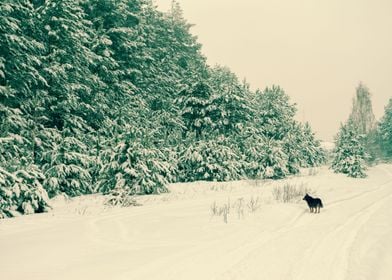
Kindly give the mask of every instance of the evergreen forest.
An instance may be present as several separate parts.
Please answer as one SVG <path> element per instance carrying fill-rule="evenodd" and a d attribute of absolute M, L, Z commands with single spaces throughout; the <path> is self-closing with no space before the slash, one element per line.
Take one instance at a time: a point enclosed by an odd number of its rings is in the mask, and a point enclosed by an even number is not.
<path fill-rule="evenodd" d="M 228 67 L 208 65 L 201 51 L 202 46 L 191 32 L 192 26 L 184 17 L 180 6 L 174 1 L 168 12 L 160 12 L 151 0 L 2 0 L 0 4 L 0 218 L 50 211 L 49 199 L 61 193 L 70 197 L 96 193 L 123 197 L 166 192 L 168 183 L 202 180 L 223 181 L 242 179 L 278 179 L 298 173 L 300 168 L 322 165 L 325 161 L 325 155 L 309 124 L 295 121 L 296 107 L 281 87 L 273 85 L 262 90 L 251 90 L 248 82 L 240 80 Z M 383 149 L 387 155 L 392 156 L 391 103 L 380 126 Z"/>

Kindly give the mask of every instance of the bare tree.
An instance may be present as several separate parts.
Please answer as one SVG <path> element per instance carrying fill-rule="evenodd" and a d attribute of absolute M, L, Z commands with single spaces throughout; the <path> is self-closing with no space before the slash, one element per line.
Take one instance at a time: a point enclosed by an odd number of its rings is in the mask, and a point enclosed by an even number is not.
<path fill-rule="evenodd" d="M 357 128 L 359 133 L 364 135 L 368 135 L 368 134 L 376 129 L 376 120 L 372 108 L 371 95 L 368 88 L 362 83 L 359 84 L 356 90 L 356 94 L 353 100 L 353 106 L 351 114 L 349 118 L 353 125 Z"/>

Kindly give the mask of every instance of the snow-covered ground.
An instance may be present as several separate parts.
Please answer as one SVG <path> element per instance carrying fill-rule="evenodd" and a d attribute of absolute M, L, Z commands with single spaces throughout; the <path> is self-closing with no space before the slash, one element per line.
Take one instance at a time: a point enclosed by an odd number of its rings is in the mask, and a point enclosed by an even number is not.
<path fill-rule="evenodd" d="M 171 193 L 158 196 L 139 197 L 139 201 L 143 206 L 127 208 L 108 208 L 102 206 L 103 198 L 95 195 L 71 200 L 58 198 L 53 201 L 53 211 L 45 214 L 0 220 L 0 279 L 9 280 L 103 279 L 107 280 L 124 279 L 130 280 L 147 279 L 203 280 L 210 279 L 288 279 L 292 280 L 353 279 L 392 279 L 392 174 L 392 165 L 381 165 L 370 168 L 367 179 L 352 179 L 335 174 L 326 168 L 304 172 L 313 176 L 301 176 L 279 181 L 243 181 L 224 183 L 204 182 L 170 185 Z M 274 201 L 274 190 L 285 184 L 311 189 L 313 194 L 322 198 L 325 206 L 318 215 L 309 213 L 305 202 L 285 203 Z M 215 204 L 219 209 L 228 204 L 230 211 L 225 223 L 222 215 L 212 215 L 212 209 Z M 251 210 L 248 206 L 252 198 L 258 201 L 259 208 Z"/>

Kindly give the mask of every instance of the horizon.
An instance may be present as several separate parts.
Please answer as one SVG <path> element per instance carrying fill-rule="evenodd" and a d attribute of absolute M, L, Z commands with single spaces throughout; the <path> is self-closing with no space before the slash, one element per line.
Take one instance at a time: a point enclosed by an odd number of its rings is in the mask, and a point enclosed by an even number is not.
<path fill-rule="evenodd" d="M 384 1 L 373 2 L 368 0 L 342 2 L 335 0 L 323 3 L 315 3 L 310 0 L 298 0 L 294 2 L 289 0 L 271 1 L 248 0 L 243 2 L 231 0 L 200 1 L 178 0 L 187 21 L 193 25 L 191 31 L 202 45 L 202 53 L 206 56 L 208 64 L 212 66 L 216 64 L 229 67 L 241 79 L 246 79 L 252 89 L 263 89 L 268 86 L 279 85 L 290 97 L 291 103 L 296 103 L 297 111 L 296 119 L 302 122 L 309 122 L 319 140 L 332 141 L 337 133 L 341 124 L 347 120 L 351 111 L 356 88 L 360 81 L 370 89 L 373 111 L 378 122 L 383 115 L 385 107 L 392 95 L 392 90 L 389 80 L 392 69 L 392 37 L 387 35 L 392 31 L 392 19 L 388 13 L 392 8 L 392 2 Z M 154 0 L 160 11 L 167 11 L 170 7 L 171 0 Z"/>

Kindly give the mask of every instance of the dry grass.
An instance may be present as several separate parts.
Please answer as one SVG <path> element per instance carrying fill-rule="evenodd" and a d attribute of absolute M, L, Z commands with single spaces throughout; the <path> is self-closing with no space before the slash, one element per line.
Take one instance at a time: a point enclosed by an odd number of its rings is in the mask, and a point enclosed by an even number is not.
<path fill-rule="evenodd" d="M 285 203 L 297 203 L 301 201 L 303 197 L 306 193 L 314 193 L 316 192 L 312 189 L 308 187 L 303 183 L 300 183 L 299 185 L 288 183 L 286 183 L 282 186 L 278 186 L 273 188 L 272 191 L 273 198 L 277 201 Z"/>
<path fill-rule="evenodd" d="M 261 205 L 261 201 L 260 197 L 252 197 L 248 201 L 242 197 L 237 199 L 232 203 L 229 198 L 224 204 L 218 205 L 215 200 L 210 206 L 210 212 L 212 217 L 217 216 L 221 216 L 226 224 L 229 218 L 230 214 L 234 214 L 239 219 L 243 219 L 248 210 L 249 213 L 253 213 L 260 209 Z"/>

